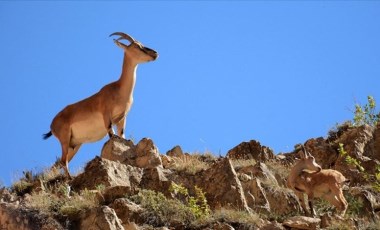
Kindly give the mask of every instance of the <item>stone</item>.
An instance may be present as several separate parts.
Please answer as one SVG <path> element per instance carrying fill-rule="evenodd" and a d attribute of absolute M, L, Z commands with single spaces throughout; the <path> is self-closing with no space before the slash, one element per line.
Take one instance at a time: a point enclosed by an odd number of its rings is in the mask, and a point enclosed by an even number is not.
<path fill-rule="evenodd" d="M 250 165 L 251 166 L 246 166 L 237 170 L 238 173 L 243 173 L 248 175 L 253 178 L 256 177 L 257 177 L 263 180 L 264 181 L 270 182 L 271 184 L 278 185 L 277 179 L 276 178 L 266 165 L 266 164 L 261 162 L 257 162 L 254 166 Z"/>
<path fill-rule="evenodd" d="M 228 157 L 232 159 L 255 159 L 255 160 L 264 162 L 275 158 L 275 156 L 273 152 L 269 147 L 263 146 L 258 141 L 252 140 L 248 142 L 243 142 L 238 145 L 230 150 L 228 151 L 227 156 Z"/>
<path fill-rule="evenodd" d="M 114 209 L 118 217 L 122 222 L 125 229 L 131 229 L 136 226 L 136 223 L 140 223 L 143 224 L 144 222 L 143 217 L 142 219 L 141 214 L 144 210 L 141 206 L 134 203 L 126 198 L 119 198 L 114 201 L 110 206 L 110 208 Z"/>
<path fill-rule="evenodd" d="M 103 146 L 102 150 L 101 151 L 101 157 L 108 160 L 115 161 L 124 162 L 129 158 L 133 157 L 134 153 L 134 145 L 132 141 L 131 140 L 127 140 L 116 135 L 113 135 Z"/>
<path fill-rule="evenodd" d="M 158 167 L 154 168 L 150 168 L 144 169 L 142 179 L 140 185 L 141 188 L 160 192 L 169 197 L 170 195 L 169 189 L 172 183 L 167 177 L 166 174 L 170 174 L 172 172 L 169 170 L 165 169 L 162 167 Z"/>
<path fill-rule="evenodd" d="M 113 209 L 107 206 L 100 206 L 102 207 L 95 208 L 88 211 L 84 213 L 80 219 L 79 229 L 94 230 L 124 230 L 124 228 L 120 220 Z"/>
<path fill-rule="evenodd" d="M 250 209 L 247 204 L 242 186 L 232 165 L 230 160 L 228 158 L 224 158 L 224 159 L 216 163 L 208 169 L 204 171 L 198 176 L 196 184 L 202 189 L 202 191 L 206 193 L 206 197 L 209 204 L 212 209 L 223 207 L 233 207 L 240 210 L 250 212 Z"/>
<path fill-rule="evenodd" d="M 172 149 L 167 152 L 166 155 L 170 157 L 176 157 L 181 158 L 185 155 L 184 154 L 181 147 L 177 145 L 178 146 L 176 146 Z"/>
<path fill-rule="evenodd" d="M 259 213 L 266 213 L 266 214 L 270 213 L 270 205 L 266 197 L 266 194 L 261 184 L 261 182 L 259 178 L 253 178 L 252 180 L 244 182 L 241 182 L 244 192 L 247 204 L 249 207 Z"/>
<path fill-rule="evenodd" d="M 162 163 L 159 152 L 157 148 L 154 144 L 152 140 L 148 138 L 143 138 L 136 146 L 135 150 L 136 152 L 136 157 L 135 164 L 137 167 L 146 168 L 154 168 L 160 166 L 162 166 Z"/>
<path fill-rule="evenodd" d="M 309 217 L 303 216 L 294 216 L 286 219 L 283 223 L 283 225 L 289 227 L 293 228 L 298 229 L 312 230 L 319 229 L 320 224 L 322 219 Z"/>
<path fill-rule="evenodd" d="M 0 229 L 15 230 L 47 229 L 63 230 L 62 224 L 59 224 L 56 220 L 51 217 L 38 212 L 37 211 L 28 209 L 14 204 L 0 203 Z"/>
<path fill-rule="evenodd" d="M 122 163 L 136 167 L 145 168 L 153 168 L 158 166 L 162 166 L 161 158 L 158 150 L 151 139 L 147 138 L 143 138 L 137 145 L 134 145 L 133 142 L 114 135 L 105 143 L 102 149 L 101 156 L 103 158 L 114 161 L 118 161 Z"/>
<path fill-rule="evenodd" d="M 140 183 L 142 176 L 143 170 L 139 168 L 113 161 L 105 159 L 98 157 L 93 158 L 85 167 L 84 172 L 75 177 L 71 183 L 71 185 L 75 190 L 92 189 L 96 189 L 98 185 L 103 185 L 107 187 L 112 186 L 124 186 L 129 187 L 132 194 L 136 189 Z"/>

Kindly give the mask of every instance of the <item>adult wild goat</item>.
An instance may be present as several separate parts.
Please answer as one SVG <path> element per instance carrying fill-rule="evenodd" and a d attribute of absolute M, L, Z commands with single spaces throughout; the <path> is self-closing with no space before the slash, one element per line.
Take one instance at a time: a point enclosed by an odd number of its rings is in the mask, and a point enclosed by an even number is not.
<path fill-rule="evenodd" d="M 348 204 L 343 194 L 342 188 L 343 184 L 348 180 L 338 171 L 330 169 L 323 169 L 315 162 L 315 158 L 302 146 L 303 150 L 303 154 L 301 154 L 301 158 L 293 167 L 290 172 L 287 182 L 287 186 L 294 191 L 300 202 L 302 208 L 307 215 L 311 213 L 314 217 L 316 214 L 313 205 L 313 200 L 316 196 L 324 199 L 341 211 L 340 215 L 344 216 L 348 206 Z M 310 212 L 308 211 L 304 197 L 304 193 L 306 193 L 309 202 Z"/>
<path fill-rule="evenodd" d="M 133 91 L 136 79 L 136 72 L 138 64 L 156 60 L 158 56 L 157 52 L 144 46 L 130 36 L 121 32 L 117 32 L 110 35 L 111 36 L 116 35 L 120 37 L 114 40 L 115 44 L 124 50 L 124 57 L 122 71 L 120 78 L 116 81 L 106 85 L 97 93 L 83 100 L 67 106 L 55 116 L 50 127 L 51 131 L 43 135 L 45 140 L 54 134 L 60 142 L 62 149 L 62 154 L 60 162 L 64 168 L 66 175 L 70 178 L 68 167 L 68 163 L 77 152 L 83 143 L 94 142 L 100 140 L 108 133 L 110 137 L 115 134 L 111 126 L 116 125 L 118 136 L 124 137 L 125 120 L 126 116 L 130 109 L 133 102 Z M 127 40 L 131 43 L 127 46 L 119 41 L 123 39 Z"/>

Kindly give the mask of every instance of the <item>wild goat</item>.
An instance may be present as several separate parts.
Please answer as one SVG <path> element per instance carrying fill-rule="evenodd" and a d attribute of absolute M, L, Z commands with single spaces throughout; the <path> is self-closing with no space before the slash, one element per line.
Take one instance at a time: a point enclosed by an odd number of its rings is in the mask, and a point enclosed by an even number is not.
<path fill-rule="evenodd" d="M 301 159 L 292 168 L 287 181 L 287 186 L 294 191 L 300 202 L 302 208 L 306 214 L 310 214 L 307 209 L 304 197 L 304 193 L 307 193 L 311 215 L 315 216 L 316 214 L 312 202 L 315 197 L 320 197 L 324 199 L 341 211 L 340 215 L 344 216 L 348 206 L 347 202 L 342 191 L 342 186 L 347 180 L 340 172 L 330 169 L 323 169 L 315 162 L 315 158 L 303 148 L 303 154 L 301 154 Z"/>
<path fill-rule="evenodd" d="M 133 102 L 133 94 L 136 78 L 136 72 L 138 64 L 156 60 L 158 56 L 157 52 L 144 46 L 127 34 L 119 32 L 115 32 L 109 36 L 117 35 L 120 38 L 114 39 L 115 44 L 124 50 L 124 57 L 122 71 L 120 78 L 116 81 L 106 85 L 97 93 L 83 100 L 67 106 L 55 116 L 50 127 L 50 132 L 43 135 L 43 138 L 46 139 L 53 135 L 59 140 L 62 148 L 62 154 L 60 162 L 64 168 L 66 175 L 70 178 L 68 167 L 68 163 L 73 157 L 83 143 L 94 142 L 100 140 L 108 133 L 110 137 L 115 134 L 111 126 L 116 125 L 117 129 L 117 135 L 124 138 L 125 120 Z M 119 41 L 123 39 L 129 40 L 130 44 L 126 45 Z"/>

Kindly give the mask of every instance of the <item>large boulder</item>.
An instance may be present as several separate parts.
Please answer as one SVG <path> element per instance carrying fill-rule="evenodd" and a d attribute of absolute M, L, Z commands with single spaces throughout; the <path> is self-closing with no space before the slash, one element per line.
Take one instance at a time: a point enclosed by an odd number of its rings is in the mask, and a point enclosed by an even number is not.
<path fill-rule="evenodd" d="M 232 159 L 254 159 L 258 161 L 262 161 L 264 162 L 270 159 L 274 159 L 275 157 L 273 150 L 268 147 L 264 146 L 262 146 L 259 141 L 254 140 L 252 140 L 248 142 L 243 142 L 238 145 L 230 150 L 228 151 L 227 156 L 228 157 Z"/>
<path fill-rule="evenodd" d="M 234 208 L 245 211 L 250 212 L 250 210 L 247 204 L 242 186 L 234 169 L 229 158 L 224 158 L 224 159 L 216 163 L 208 169 L 202 172 L 201 175 L 197 176 L 197 180 L 196 184 L 206 193 L 206 197 L 209 204 L 212 209 L 217 209 L 223 207 L 227 207 Z"/>
<path fill-rule="evenodd" d="M 133 229 L 133 228 L 136 224 L 143 224 L 144 222 L 144 218 L 140 215 L 143 213 L 144 209 L 140 206 L 125 198 L 119 198 L 114 201 L 110 206 L 113 210 L 114 209 L 118 217 L 122 222 L 122 226 L 123 225 L 125 229 Z"/>
<path fill-rule="evenodd" d="M 162 166 L 162 161 L 158 149 L 154 144 L 152 140 L 148 138 L 144 138 L 135 146 L 132 141 L 124 139 L 115 135 L 114 135 L 105 143 L 102 149 L 101 157 L 107 159 L 114 161 L 118 161 L 125 164 L 137 167 L 144 168 L 154 168 L 158 166 Z"/>
<path fill-rule="evenodd" d="M 55 229 L 59 230 L 64 229 L 56 220 L 51 217 L 38 212 L 38 211 L 33 210 L 22 207 L 20 205 L 1 202 L 0 205 L 0 229 L 19 230 L 25 230 L 40 229 L 42 230 Z"/>
<path fill-rule="evenodd" d="M 294 216 L 286 219 L 283 223 L 284 226 L 290 227 L 296 229 L 314 230 L 319 229 L 320 224 L 322 219 L 309 217 L 303 216 Z"/>
<path fill-rule="evenodd" d="M 169 189 L 172 183 L 167 177 L 167 175 L 171 173 L 171 171 L 163 168 L 164 167 L 155 167 L 157 168 L 152 168 L 144 169 L 142 179 L 140 185 L 141 188 L 160 192 L 167 196 L 171 196 L 170 195 Z"/>
<path fill-rule="evenodd" d="M 107 206 L 100 206 L 102 207 L 95 208 L 88 211 L 84 213 L 80 219 L 79 229 L 94 230 L 124 230 L 124 228 L 120 220 L 113 209 Z"/>
<path fill-rule="evenodd" d="M 74 189 L 78 190 L 89 189 L 96 189 L 100 184 L 106 187 L 119 186 L 124 186 L 128 188 L 133 194 L 140 183 L 143 173 L 143 169 L 122 164 L 118 162 L 112 161 L 98 157 L 96 157 L 87 164 L 85 168 L 83 173 L 79 174 L 71 183 Z"/>

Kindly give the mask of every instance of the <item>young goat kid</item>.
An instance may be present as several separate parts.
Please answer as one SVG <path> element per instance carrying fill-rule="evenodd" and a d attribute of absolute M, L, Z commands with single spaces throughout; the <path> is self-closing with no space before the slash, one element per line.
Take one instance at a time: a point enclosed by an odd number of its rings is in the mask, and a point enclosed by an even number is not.
<path fill-rule="evenodd" d="M 55 116 L 50 126 L 51 131 L 43 136 L 46 139 L 53 135 L 59 140 L 62 148 L 62 154 L 60 162 L 64 168 L 66 175 L 70 178 L 68 167 L 68 163 L 77 152 L 83 143 L 94 142 L 100 140 L 108 133 L 110 137 L 115 134 L 111 126 L 116 125 L 118 136 L 124 137 L 125 121 L 126 116 L 130 109 L 133 102 L 133 91 L 136 79 L 136 72 L 138 64 L 156 60 L 158 56 L 157 52 L 144 46 L 130 36 L 121 32 L 117 32 L 110 35 L 111 36 L 116 35 L 120 37 L 114 40 L 115 44 L 124 50 L 124 57 L 122 71 L 120 79 L 105 86 L 97 93 L 81 101 L 67 106 Z M 127 46 L 119 41 L 123 39 L 127 40 L 131 43 Z"/>
<path fill-rule="evenodd" d="M 301 154 L 301 158 L 292 168 L 287 181 L 287 186 L 294 191 L 300 202 L 302 208 L 307 215 L 309 214 L 304 197 L 304 192 L 308 197 L 309 205 L 311 214 L 314 216 L 316 215 L 312 202 L 315 197 L 319 197 L 324 199 L 341 211 L 340 215 L 344 216 L 348 206 L 347 202 L 343 194 L 342 189 L 343 184 L 348 180 L 338 171 L 330 169 L 323 169 L 315 162 L 315 158 L 303 148 L 303 154 Z"/>

